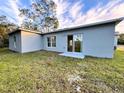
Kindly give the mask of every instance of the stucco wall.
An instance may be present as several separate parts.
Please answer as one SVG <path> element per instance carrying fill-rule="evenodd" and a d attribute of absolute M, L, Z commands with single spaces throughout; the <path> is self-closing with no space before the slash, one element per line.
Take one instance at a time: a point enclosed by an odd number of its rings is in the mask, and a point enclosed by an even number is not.
<path fill-rule="evenodd" d="M 17 33 L 11 34 L 9 36 L 9 49 L 13 51 L 21 52 L 21 36 L 20 32 L 15 32 Z M 16 48 L 14 45 L 14 34 L 16 38 Z"/>
<path fill-rule="evenodd" d="M 67 38 L 66 37 L 66 33 L 59 33 L 55 34 L 45 35 L 43 37 L 44 44 L 43 49 L 46 50 L 60 52 L 66 52 L 67 48 L 67 42 L 66 44 Z M 47 41 L 47 37 L 49 37 L 50 36 L 56 36 L 56 47 L 48 47 Z"/>
<path fill-rule="evenodd" d="M 107 25 L 103 25 L 94 27 L 87 29 L 84 33 L 84 51 L 85 55 L 93 56 L 98 57 L 102 57 L 111 58 L 113 57 L 114 49 L 114 36 L 115 26 L 114 24 L 111 24 Z"/>
<path fill-rule="evenodd" d="M 22 31 L 21 32 L 17 32 L 13 34 L 11 34 L 9 40 L 10 44 L 9 45 L 9 49 L 23 53 L 28 52 L 36 51 L 44 49 L 42 50 L 44 50 L 60 52 L 67 52 L 67 36 L 70 35 L 79 34 L 83 34 L 82 51 L 83 49 L 82 53 L 85 55 L 91 56 L 98 57 L 112 58 L 113 57 L 114 49 L 114 39 L 115 27 L 115 23 L 111 23 L 109 24 L 99 25 L 90 27 L 82 28 L 69 31 L 68 30 L 66 31 L 55 33 L 46 34 L 42 35 L 34 33 Z M 50 36 L 56 36 L 56 47 L 48 47 L 47 41 L 47 37 L 49 37 Z M 13 40 L 13 35 L 16 35 L 17 39 L 17 48 L 14 47 Z"/>
<path fill-rule="evenodd" d="M 21 31 L 21 37 L 22 49 L 22 53 L 27 52 L 37 51 L 42 49 L 42 43 L 43 45 L 42 41 L 42 38 L 40 34 L 38 34 L 27 32 Z"/>
<path fill-rule="evenodd" d="M 47 34 L 43 36 L 44 45 L 43 48 L 45 50 L 61 52 L 67 52 L 67 35 L 72 34 L 76 34 L 80 33 L 83 34 L 83 43 L 82 41 L 83 45 L 82 46 L 83 54 L 90 56 L 98 57 L 102 57 L 111 58 L 113 57 L 114 49 L 114 37 L 115 25 L 114 23 L 112 24 L 108 24 L 96 26 L 86 28 L 78 29 L 75 30 L 62 32 L 56 33 Z M 56 36 L 56 47 L 52 48 L 47 46 L 47 37 L 49 36 Z"/>

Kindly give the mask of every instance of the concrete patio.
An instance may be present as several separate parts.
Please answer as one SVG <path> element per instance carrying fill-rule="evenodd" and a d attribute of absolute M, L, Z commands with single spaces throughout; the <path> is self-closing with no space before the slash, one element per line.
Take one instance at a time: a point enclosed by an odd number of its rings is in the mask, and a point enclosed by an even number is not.
<path fill-rule="evenodd" d="M 85 59 L 83 58 L 85 57 L 83 53 L 71 52 L 64 52 L 66 53 L 62 53 L 58 55 L 69 57 L 72 57 L 81 59 Z"/>

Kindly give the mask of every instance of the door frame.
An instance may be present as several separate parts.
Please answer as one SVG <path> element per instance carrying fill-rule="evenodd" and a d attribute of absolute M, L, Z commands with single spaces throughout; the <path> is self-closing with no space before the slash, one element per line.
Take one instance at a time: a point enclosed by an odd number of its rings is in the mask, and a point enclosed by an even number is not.
<path fill-rule="evenodd" d="M 81 34 L 82 35 L 81 39 L 82 39 L 80 47 L 81 47 L 81 51 L 78 53 L 80 53 L 84 50 L 82 49 L 83 47 L 83 43 L 82 45 L 83 41 L 83 33 L 77 33 L 75 34 L 69 34 L 65 37 L 67 37 L 67 50 L 65 51 L 70 52 L 75 52 L 75 44 L 74 39 L 74 35 Z M 73 37 L 72 44 L 73 44 L 72 47 L 72 51 L 68 51 L 68 44 L 69 46 L 68 41 L 68 36 L 72 36 Z"/>

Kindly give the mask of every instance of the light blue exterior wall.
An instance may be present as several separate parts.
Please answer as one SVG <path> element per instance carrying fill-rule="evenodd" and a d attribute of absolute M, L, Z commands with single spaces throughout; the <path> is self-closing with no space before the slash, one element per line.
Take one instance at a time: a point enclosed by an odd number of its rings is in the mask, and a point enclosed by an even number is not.
<path fill-rule="evenodd" d="M 16 32 L 16 33 L 9 35 L 9 49 L 13 51 L 20 52 L 21 52 L 21 36 L 20 32 Z M 14 35 L 16 38 L 16 43 L 15 41 L 16 48 L 14 45 Z"/>
<path fill-rule="evenodd" d="M 85 55 L 97 57 L 113 58 L 111 57 L 113 57 L 114 49 L 114 37 L 115 25 L 114 23 L 112 24 L 108 24 L 96 26 L 86 28 L 78 29 L 75 30 L 62 32 L 54 33 L 47 34 L 43 36 L 44 45 L 43 49 L 46 50 L 60 52 L 67 52 L 67 37 L 70 33 L 70 35 L 75 34 L 83 34 L 82 51 L 83 49 L 82 53 Z M 56 47 L 54 48 L 48 47 L 47 44 L 47 37 L 49 37 L 50 36 L 56 36 Z"/>
<path fill-rule="evenodd" d="M 9 48 L 11 50 L 21 52 L 21 53 L 30 52 L 41 50 L 55 51 L 58 52 L 68 52 L 67 49 L 67 37 L 68 35 L 81 34 L 83 35 L 82 44 L 82 50 L 83 55 L 98 57 L 112 58 L 113 57 L 114 49 L 114 39 L 115 27 L 115 23 L 109 23 L 111 24 L 107 24 L 94 26 L 83 28 L 85 27 L 78 29 L 74 29 L 70 31 L 70 30 L 53 33 L 50 33 L 42 35 L 34 33 L 23 31 L 22 31 L 15 33 L 11 34 L 9 38 L 9 43 L 10 41 Z M 50 36 L 56 36 L 56 47 L 48 47 L 47 37 L 49 37 Z M 16 50 L 13 46 L 13 35 L 16 35 L 18 39 L 17 40 L 18 44 Z"/>
<path fill-rule="evenodd" d="M 67 40 L 67 33 L 62 33 L 64 32 L 60 33 L 52 34 L 48 35 L 44 35 L 43 38 L 44 43 L 43 46 L 44 44 L 43 49 L 46 50 L 51 51 L 62 52 L 66 52 L 67 48 L 67 42 L 66 44 Z M 56 47 L 48 47 L 47 38 L 47 37 L 51 37 L 49 36 L 56 36 Z"/>
<path fill-rule="evenodd" d="M 42 44 L 43 46 L 42 39 L 42 38 L 40 34 L 33 33 L 27 32 L 22 31 L 21 34 L 21 47 L 22 45 L 21 51 L 22 53 L 29 52 L 37 51 L 42 49 Z"/>
<path fill-rule="evenodd" d="M 86 30 L 88 31 L 84 31 L 84 54 L 89 56 L 100 57 L 111 58 L 113 57 L 114 49 L 114 36 L 115 26 L 114 24 L 110 24 L 108 25 L 104 25 L 93 27 Z"/>

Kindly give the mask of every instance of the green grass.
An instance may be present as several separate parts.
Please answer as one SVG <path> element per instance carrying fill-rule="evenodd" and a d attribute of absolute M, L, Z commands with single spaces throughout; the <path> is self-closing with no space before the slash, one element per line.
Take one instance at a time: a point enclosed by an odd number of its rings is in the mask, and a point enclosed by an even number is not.
<path fill-rule="evenodd" d="M 124 93 L 124 51 L 116 51 L 115 56 L 113 59 L 105 59 L 88 57 L 82 60 L 81 59 L 77 59 L 59 56 L 58 55 L 57 53 L 42 51 L 31 53 L 21 54 L 12 52 L 5 48 L 4 49 L 0 49 L 0 93 L 77 93 L 77 87 L 80 87 L 80 92 L 83 93 Z M 76 80 L 68 80 L 73 77 L 74 78 L 78 77 L 78 79 Z"/>

